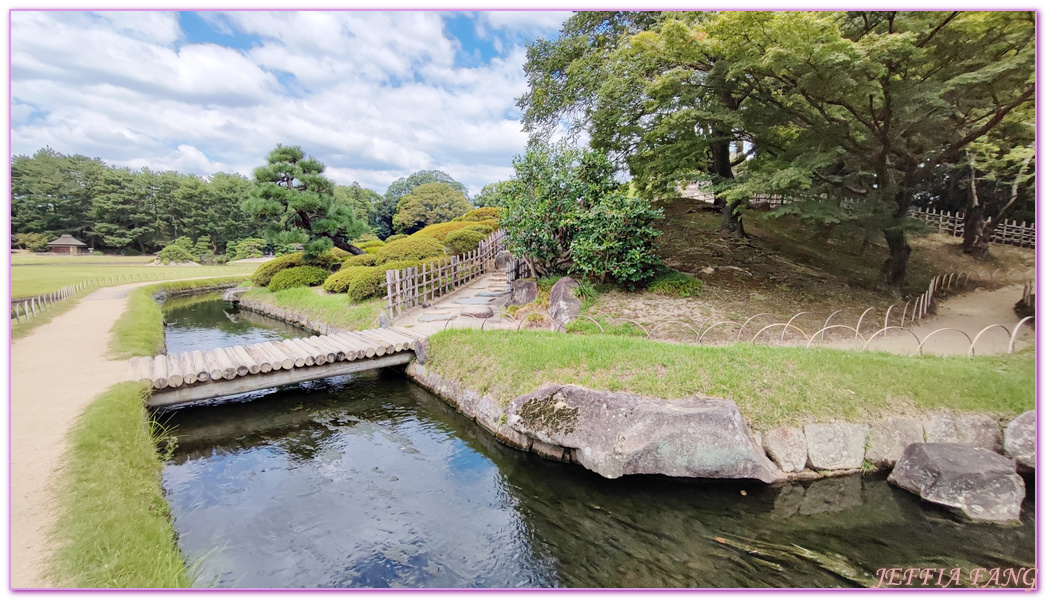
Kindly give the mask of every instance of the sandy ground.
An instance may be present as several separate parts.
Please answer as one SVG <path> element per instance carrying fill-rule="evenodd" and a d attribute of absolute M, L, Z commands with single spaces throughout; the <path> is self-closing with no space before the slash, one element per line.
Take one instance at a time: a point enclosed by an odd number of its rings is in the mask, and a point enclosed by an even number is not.
<path fill-rule="evenodd" d="M 90 402 L 115 383 L 126 379 L 127 360 L 110 360 L 105 357 L 111 327 L 126 309 L 128 292 L 136 287 L 158 283 L 150 281 L 103 288 L 86 296 L 73 308 L 11 343 L 11 588 L 35 588 L 52 586 L 44 577 L 48 558 L 55 549 L 49 540 L 57 512 L 54 491 L 58 478 L 59 462 L 67 447 L 67 434 Z"/>
<path fill-rule="evenodd" d="M 100 289 L 83 298 L 74 308 L 32 331 L 28 336 L 13 341 L 11 352 L 11 445 L 11 588 L 48 587 L 45 577 L 46 559 L 53 550 L 48 540 L 56 513 L 54 491 L 60 459 L 67 447 L 67 433 L 78 417 L 94 398 L 126 375 L 127 362 L 110 360 L 103 356 L 110 329 L 126 308 L 128 290 L 143 284 L 138 283 Z"/>

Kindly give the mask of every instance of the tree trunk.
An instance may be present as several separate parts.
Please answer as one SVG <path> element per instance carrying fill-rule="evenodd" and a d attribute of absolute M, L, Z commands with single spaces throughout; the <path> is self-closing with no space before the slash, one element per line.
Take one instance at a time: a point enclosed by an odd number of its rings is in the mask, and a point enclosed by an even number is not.
<path fill-rule="evenodd" d="M 734 178 L 731 162 L 730 142 L 717 140 L 710 143 L 710 149 L 712 156 L 712 169 L 714 176 L 714 183 L 719 183 L 720 180 L 733 180 Z M 736 211 L 739 203 L 729 203 L 718 194 L 716 200 L 722 207 L 722 217 L 720 227 L 720 232 L 739 237 L 745 237 L 744 229 L 741 216 Z"/>
<path fill-rule="evenodd" d="M 964 218 L 964 234 L 961 248 L 963 252 L 980 259 L 987 257 L 989 253 L 989 239 L 992 234 L 993 222 L 985 220 L 983 207 L 979 205 L 974 207 L 969 207 Z"/>
<path fill-rule="evenodd" d="M 884 229 L 884 235 L 889 251 L 889 256 L 882 266 L 881 273 L 883 281 L 889 286 L 897 288 L 901 287 L 906 275 L 908 259 L 911 253 L 911 246 L 907 243 L 904 230 L 898 228 Z"/>
<path fill-rule="evenodd" d="M 360 255 L 365 253 L 364 251 L 354 245 L 350 244 L 342 239 L 331 236 L 330 237 L 335 247 L 341 249 L 354 255 Z"/>

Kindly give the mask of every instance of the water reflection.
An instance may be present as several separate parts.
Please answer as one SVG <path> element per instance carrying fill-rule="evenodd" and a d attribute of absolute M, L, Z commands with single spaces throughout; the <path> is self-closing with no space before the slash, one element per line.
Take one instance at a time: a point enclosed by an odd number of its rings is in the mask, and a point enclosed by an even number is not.
<path fill-rule="evenodd" d="M 321 381 L 296 389 L 261 395 L 251 402 L 185 409 L 159 416 L 175 428 L 179 447 L 163 475 L 181 545 L 192 561 L 200 560 L 200 585 L 256 587 L 504 587 L 535 586 L 608 587 L 786 587 L 870 585 L 878 568 L 897 566 L 1020 566 L 1034 562 L 1033 500 L 1027 499 L 1020 527 L 965 524 L 876 478 L 851 477 L 776 487 L 753 482 L 702 482 L 638 476 L 609 481 L 575 466 L 551 462 L 504 447 L 441 400 L 395 375 L 370 375 Z"/>
<path fill-rule="evenodd" d="M 164 316 L 167 353 L 172 353 L 266 342 L 311 335 L 303 330 L 280 321 L 238 308 L 234 305 L 221 299 L 221 292 L 167 299 L 162 305 Z"/>

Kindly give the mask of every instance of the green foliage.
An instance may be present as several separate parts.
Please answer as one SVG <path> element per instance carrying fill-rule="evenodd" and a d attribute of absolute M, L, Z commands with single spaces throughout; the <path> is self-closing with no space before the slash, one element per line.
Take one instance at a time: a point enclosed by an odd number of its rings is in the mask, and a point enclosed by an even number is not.
<path fill-rule="evenodd" d="M 610 279 L 632 288 L 651 278 L 661 263 L 655 251 L 654 239 L 661 233 L 653 227 L 653 222 L 661 217 L 661 209 L 652 209 L 647 199 L 630 198 L 619 190 L 599 198 L 599 204 L 592 207 L 581 222 L 577 233 L 570 246 L 571 256 L 575 263 L 572 270 L 587 276 L 595 277 L 602 283 Z"/>
<path fill-rule="evenodd" d="M 227 255 L 231 255 L 231 260 L 237 260 L 251 258 L 259 258 L 265 255 L 263 251 L 266 245 L 266 241 L 261 238 L 246 238 L 235 242 L 230 242 L 230 246 L 227 246 Z"/>
<path fill-rule="evenodd" d="M 364 254 L 362 255 L 356 255 L 346 258 L 342 263 L 342 270 L 348 267 L 365 266 L 374 266 L 378 264 L 378 257 L 373 254 Z"/>
<path fill-rule="evenodd" d="M 471 227 L 478 223 L 459 221 L 450 221 L 452 222 L 438 223 L 428 226 L 413 234 L 411 237 L 430 237 L 442 241 L 452 232 Z"/>
<path fill-rule="evenodd" d="M 170 245 L 175 246 L 181 247 L 191 254 L 192 254 L 194 249 L 194 245 L 193 241 L 190 237 L 186 236 L 181 236 L 173 241 Z"/>
<path fill-rule="evenodd" d="M 407 235 L 403 234 L 395 234 L 390 236 L 385 239 L 386 243 L 388 243 L 401 239 L 408 237 Z"/>
<path fill-rule="evenodd" d="M 411 193 L 403 196 L 398 202 L 396 212 L 392 219 L 394 229 L 399 233 L 413 233 L 431 224 L 445 222 L 468 213 L 471 207 L 464 193 L 455 190 L 451 185 L 444 183 L 428 183 L 414 188 Z"/>
<path fill-rule="evenodd" d="M 361 302 L 369 298 L 384 296 L 386 291 L 386 271 L 402 269 L 419 266 L 423 261 L 415 260 L 401 260 L 382 264 L 376 267 L 365 268 L 360 267 L 361 271 L 353 275 L 346 291 L 349 299 L 355 302 Z"/>
<path fill-rule="evenodd" d="M 467 191 L 464 185 L 456 181 L 449 175 L 441 171 L 433 170 L 415 172 L 409 176 L 398 179 L 390 185 L 382 199 L 377 205 L 372 229 L 380 238 L 387 239 L 394 231 L 392 218 L 397 211 L 399 200 L 420 185 L 432 183 L 445 183 L 464 195 Z"/>
<path fill-rule="evenodd" d="M 673 270 L 665 274 L 659 276 L 650 283 L 647 288 L 651 292 L 674 297 L 696 297 L 700 295 L 703 285 L 702 280 L 688 274 Z"/>
<path fill-rule="evenodd" d="M 358 247 L 363 250 L 367 250 L 373 248 L 378 248 L 383 247 L 387 243 L 380 240 L 371 240 L 373 241 L 368 241 L 358 244 Z"/>
<path fill-rule="evenodd" d="M 366 233 L 359 236 L 351 242 L 358 247 L 363 243 L 373 241 L 377 241 L 380 239 L 372 233 Z"/>
<path fill-rule="evenodd" d="M 324 268 L 314 266 L 304 265 L 282 270 L 275 274 L 267 287 L 270 291 L 275 292 L 294 287 L 307 287 L 319 285 L 325 281 L 330 275 L 330 271 Z"/>
<path fill-rule="evenodd" d="M 307 288 L 293 288 L 270 294 L 265 288 L 257 288 L 247 291 L 245 296 L 266 304 L 290 309 L 311 319 L 347 330 L 356 330 L 373 329 L 378 327 L 378 318 L 385 304 L 381 299 L 368 300 L 364 302 L 353 302 L 344 294 L 318 294 Z"/>
<path fill-rule="evenodd" d="M 614 180 L 614 166 L 602 153 L 561 145 L 532 143 L 524 156 L 513 159 L 516 171 L 511 198 L 502 218 L 506 227 L 508 249 L 518 255 L 528 256 L 540 276 L 571 271 L 598 278 L 602 282 L 610 279 L 633 285 L 650 277 L 658 261 L 653 248 L 653 240 L 658 233 L 651 224 L 661 214 L 642 199 L 628 197 Z"/>
<path fill-rule="evenodd" d="M 277 257 L 260 265 L 251 277 L 252 283 L 257 286 L 265 287 L 269 285 L 272 279 L 279 271 L 294 267 L 302 266 L 304 263 L 302 252 L 298 252 Z"/>
<path fill-rule="evenodd" d="M 379 249 L 376 254 L 379 264 L 408 260 L 419 261 L 444 255 L 444 245 L 433 237 L 414 235 L 404 239 L 398 240 Z"/>
<path fill-rule="evenodd" d="M 158 254 L 158 258 L 163 264 L 167 264 L 171 262 L 193 262 L 195 258 L 184 246 L 172 244 L 161 250 Z"/>
<path fill-rule="evenodd" d="M 54 238 L 50 234 L 42 233 L 22 233 L 12 235 L 12 241 L 14 246 L 36 252 L 46 252 L 49 248 L 48 243 Z"/>
<path fill-rule="evenodd" d="M 488 237 L 488 233 L 472 228 L 464 228 L 449 234 L 444 241 L 448 254 L 453 255 L 458 255 L 467 253 L 477 249 L 479 243 Z"/>
<path fill-rule="evenodd" d="M 510 189 L 510 181 L 502 181 L 485 185 L 482 189 L 480 194 L 473 200 L 473 204 L 478 207 L 502 207 L 506 206 Z"/>
<path fill-rule="evenodd" d="M 477 208 L 466 213 L 460 217 L 460 220 L 465 221 L 497 221 L 502 213 L 502 208 L 497 206 L 490 206 Z M 507 182 L 505 187 L 509 187 Z"/>
<path fill-rule="evenodd" d="M 364 265 L 357 265 L 355 266 L 343 266 L 342 269 L 326 278 L 323 284 L 323 289 L 330 293 L 345 293 L 353 280 L 366 273 L 371 273 L 374 268 Z"/>
<path fill-rule="evenodd" d="M 297 243 L 304 245 L 304 253 L 307 258 L 316 256 L 335 246 L 351 252 L 353 247 L 347 240 L 362 234 L 367 226 L 356 219 L 353 209 L 349 205 L 334 201 L 334 184 L 323 175 L 326 166 L 312 158 L 307 158 L 300 147 L 279 145 L 267 156 L 267 164 L 254 170 L 255 179 L 250 198 L 243 204 L 244 210 L 267 225 L 267 232 L 272 242 L 284 244 Z"/>

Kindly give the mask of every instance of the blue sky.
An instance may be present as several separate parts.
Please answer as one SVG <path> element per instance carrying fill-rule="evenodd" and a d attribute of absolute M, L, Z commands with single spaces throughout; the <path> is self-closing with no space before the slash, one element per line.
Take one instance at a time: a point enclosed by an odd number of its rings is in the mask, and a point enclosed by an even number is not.
<path fill-rule="evenodd" d="M 466 185 L 474 195 L 485 184 L 510 177 L 512 156 L 521 152 L 526 142 L 514 100 L 527 89 L 522 69 L 526 44 L 538 37 L 553 37 L 570 13 L 541 11 L 438 12 L 434 11 L 313 11 L 307 12 L 217 11 L 14 11 L 11 20 L 12 154 L 30 154 L 47 145 L 62 153 L 96 156 L 113 165 L 207 175 L 219 171 L 249 174 L 277 143 L 298 145 L 328 166 L 328 175 L 339 184 L 358 182 L 381 193 L 393 180 L 421 169 L 441 169 Z"/>

